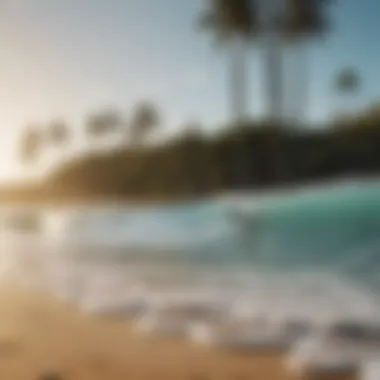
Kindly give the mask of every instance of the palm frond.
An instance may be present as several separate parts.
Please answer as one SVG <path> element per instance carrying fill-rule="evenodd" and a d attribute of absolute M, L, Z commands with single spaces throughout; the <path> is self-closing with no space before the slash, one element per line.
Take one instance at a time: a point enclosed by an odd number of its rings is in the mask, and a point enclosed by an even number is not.
<path fill-rule="evenodd" d="M 216 34 L 219 40 L 227 40 L 236 36 L 242 37 L 248 39 L 254 38 L 257 34 L 258 30 L 258 13 L 256 2 L 251 0 L 210 0 L 208 10 L 202 14 L 199 20 L 199 24 L 202 29 L 211 30 Z"/>
<path fill-rule="evenodd" d="M 331 30 L 331 23 L 326 12 L 327 8 L 332 2 L 331 0 L 285 0 L 285 8 L 283 24 L 283 32 L 286 38 L 294 38 L 305 37 L 322 36 Z"/>
<path fill-rule="evenodd" d="M 37 126 L 28 126 L 23 132 L 21 136 L 20 149 L 20 160 L 24 163 L 30 163 L 36 160 L 42 144 L 42 134 Z"/>

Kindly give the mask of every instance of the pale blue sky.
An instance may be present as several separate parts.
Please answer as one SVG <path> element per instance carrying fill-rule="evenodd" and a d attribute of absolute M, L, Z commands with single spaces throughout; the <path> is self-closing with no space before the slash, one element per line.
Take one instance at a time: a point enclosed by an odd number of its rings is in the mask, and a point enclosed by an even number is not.
<path fill-rule="evenodd" d="M 163 110 L 165 131 L 174 132 L 180 123 L 188 119 L 200 119 L 210 131 L 228 116 L 226 82 L 227 54 L 213 46 L 211 38 L 194 27 L 195 16 L 205 7 L 206 0 L 9 0 L 0 11 L 0 124 L 2 161 L 0 165 L 0 178 L 18 177 L 21 172 L 14 163 L 15 143 L 22 127 L 29 122 L 44 123 L 55 117 L 63 117 L 80 133 L 81 122 L 85 113 L 99 107 L 116 106 L 128 112 L 137 100 L 147 97 L 153 98 Z M 354 100 L 359 107 L 380 95 L 380 79 L 377 68 L 379 61 L 379 28 L 380 0 L 340 0 L 331 15 L 336 23 L 334 33 L 325 41 L 313 45 L 310 50 L 312 66 L 312 98 L 311 117 L 322 121 L 332 110 L 337 101 L 330 88 L 333 75 L 341 66 L 354 65 L 362 71 L 363 89 Z M 253 116 L 262 113 L 260 90 L 260 78 L 259 51 L 253 47 L 250 57 L 250 74 L 251 90 L 250 105 Z"/>

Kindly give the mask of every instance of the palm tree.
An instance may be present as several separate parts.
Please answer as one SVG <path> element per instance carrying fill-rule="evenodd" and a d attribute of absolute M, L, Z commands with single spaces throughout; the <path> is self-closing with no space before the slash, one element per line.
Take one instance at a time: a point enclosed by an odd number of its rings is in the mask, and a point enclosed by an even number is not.
<path fill-rule="evenodd" d="M 260 6 L 258 10 L 259 14 L 259 32 L 264 56 L 263 61 L 264 66 L 266 83 L 265 89 L 267 100 L 267 116 L 270 125 L 276 126 L 281 124 L 284 111 L 283 55 L 282 49 L 283 47 L 282 40 L 283 4 L 283 0 L 279 1 L 273 0 L 259 0 Z"/>
<path fill-rule="evenodd" d="M 217 44 L 224 46 L 228 46 L 230 57 L 229 75 L 230 75 L 229 89 L 232 120 L 242 128 L 247 117 L 247 84 L 246 75 L 247 69 L 246 54 L 247 46 L 258 37 L 259 28 L 258 21 L 258 9 L 256 0 L 209 0 L 209 9 L 201 16 L 201 27 L 206 30 L 213 32 L 216 36 Z M 236 175 L 238 183 L 243 183 L 246 179 L 248 174 L 247 171 L 246 157 L 243 141 L 237 141 Z"/>
<path fill-rule="evenodd" d="M 203 29 L 213 32 L 216 36 L 218 43 L 223 45 L 227 44 L 230 52 L 230 92 L 231 110 L 234 121 L 241 122 L 247 115 L 246 63 L 245 56 L 246 45 L 252 41 L 257 35 L 257 12 L 255 0 L 209 0 L 209 9 L 201 16 L 200 23 Z"/>
<path fill-rule="evenodd" d="M 37 159 L 39 153 L 42 145 L 42 135 L 39 127 L 35 125 L 29 125 L 22 133 L 21 137 L 20 146 L 20 161 L 25 164 L 29 164 L 33 162 Z"/>
<path fill-rule="evenodd" d="M 355 91 L 359 88 L 360 81 L 359 77 L 358 72 L 355 68 L 349 67 L 347 67 L 340 70 L 336 77 L 335 86 L 339 93 L 351 93 Z"/>
<path fill-rule="evenodd" d="M 54 145 L 61 145 L 67 143 L 67 142 L 69 138 L 69 129 L 65 121 L 60 119 L 56 119 L 58 120 L 54 120 L 50 123 L 48 132 L 49 138 Z"/>
<path fill-rule="evenodd" d="M 89 136 L 94 137 L 102 137 L 111 133 L 115 131 L 119 128 L 125 124 L 124 120 L 122 116 L 119 111 L 112 109 L 97 112 L 89 115 L 86 122 L 86 131 Z"/>
<path fill-rule="evenodd" d="M 307 114 L 307 110 L 309 98 L 309 90 L 308 85 L 309 81 L 307 55 L 307 45 L 312 39 L 324 37 L 331 30 L 331 24 L 326 13 L 327 7 L 333 2 L 330 0 L 285 0 L 285 8 L 283 24 L 285 42 L 289 43 L 296 47 L 298 55 L 295 62 L 292 62 L 295 75 L 291 78 L 296 81 L 295 86 L 295 91 L 288 97 L 293 100 L 292 111 L 296 113 L 297 118 L 303 119 Z"/>
<path fill-rule="evenodd" d="M 246 43 L 258 38 L 262 41 L 265 52 L 266 87 L 269 119 L 275 123 L 281 122 L 284 114 L 284 87 L 282 50 L 284 42 L 291 42 L 300 46 L 305 52 L 305 45 L 312 38 L 323 35 L 328 31 L 329 26 L 325 11 L 326 5 L 330 4 L 331 0 L 217 0 L 210 0 L 210 9 L 201 19 L 203 27 L 216 33 L 219 42 L 229 42 L 231 49 L 231 101 L 233 115 L 237 120 L 245 117 L 246 97 L 246 68 L 244 52 Z M 301 110 L 306 108 L 308 82 L 306 56 L 297 60 L 301 69 L 297 73 L 299 92 L 300 96 L 296 100 Z"/>
<path fill-rule="evenodd" d="M 130 125 L 130 131 L 131 141 L 133 145 L 138 146 L 145 140 L 149 133 L 153 132 L 153 129 L 157 127 L 160 122 L 160 115 L 158 109 L 150 102 L 145 101 L 136 105 L 134 110 L 132 114 L 132 119 Z"/>
<path fill-rule="evenodd" d="M 345 67 L 338 72 L 335 76 L 333 85 L 335 90 L 337 91 L 339 95 L 345 103 L 347 96 L 351 96 L 357 92 L 361 84 L 360 76 L 358 72 L 355 68 L 351 67 Z M 337 112 L 343 112 L 344 114 L 344 109 L 342 109 Z M 343 103 L 341 107 L 344 108 Z"/>

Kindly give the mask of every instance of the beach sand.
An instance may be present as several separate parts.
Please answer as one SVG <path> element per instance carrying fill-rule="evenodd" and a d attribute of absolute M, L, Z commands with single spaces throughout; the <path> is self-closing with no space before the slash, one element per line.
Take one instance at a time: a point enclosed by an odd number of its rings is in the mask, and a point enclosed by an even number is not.
<path fill-rule="evenodd" d="M 0 379 L 9 380 L 57 379 L 78 380 L 154 380 L 159 379 L 172 380 L 217 380 L 295 380 L 300 378 L 287 372 L 284 366 L 284 356 L 279 352 L 237 353 L 228 353 L 184 342 L 170 340 L 149 335 L 142 335 L 126 322 L 96 318 L 85 314 L 48 296 L 31 293 L 13 284 L 3 283 L 0 288 Z M 347 376 L 341 380 L 353 379 Z"/>

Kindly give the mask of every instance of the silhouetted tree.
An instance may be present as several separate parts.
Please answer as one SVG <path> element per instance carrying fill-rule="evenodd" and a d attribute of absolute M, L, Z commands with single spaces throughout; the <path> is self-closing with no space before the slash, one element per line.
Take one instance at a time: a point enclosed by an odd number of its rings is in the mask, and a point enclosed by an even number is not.
<path fill-rule="evenodd" d="M 283 56 L 282 24 L 283 20 L 283 0 L 279 1 L 261 1 L 259 9 L 259 32 L 261 44 L 261 48 L 263 52 L 263 58 L 265 85 L 264 89 L 267 103 L 267 117 L 272 125 L 279 125 L 282 121 L 284 110 Z"/>
<path fill-rule="evenodd" d="M 125 124 L 124 120 L 121 114 L 118 110 L 111 109 L 94 113 L 89 115 L 86 122 L 86 131 L 89 136 L 94 137 L 98 137 L 102 136 L 107 135 L 114 132 L 119 128 Z"/>
<path fill-rule="evenodd" d="M 246 52 L 247 48 L 259 35 L 259 25 L 257 1 L 251 0 L 209 0 L 209 9 L 201 16 L 201 25 L 205 30 L 209 30 L 216 36 L 216 40 L 219 45 L 225 46 L 229 49 L 230 59 L 229 76 L 230 74 L 229 90 L 232 118 L 235 126 L 241 128 L 244 124 L 248 117 L 247 112 L 247 75 Z M 242 141 L 237 141 L 238 147 L 242 149 L 236 153 L 235 176 L 239 178 L 238 181 L 243 181 L 246 176 L 245 152 Z"/>
<path fill-rule="evenodd" d="M 341 93 L 351 93 L 357 90 L 359 87 L 360 80 L 358 72 L 355 68 L 348 67 L 340 70 L 336 77 L 335 84 L 336 89 Z"/>
<path fill-rule="evenodd" d="M 296 61 L 292 63 L 294 73 L 292 85 L 295 84 L 296 90 L 289 97 L 293 102 L 296 107 L 293 111 L 296 117 L 301 118 L 307 114 L 307 110 L 309 97 L 309 91 L 308 84 L 310 80 L 308 66 L 307 48 L 310 40 L 326 36 L 331 29 L 331 23 L 327 14 L 327 8 L 333 2 L 330 0 L 285 0 L 285 8 L 283 24 L 285 42 L 289 42 L 297 47 L 297 54 Z"/>
<path fill-rule="evenodd" d="M 246 52 L 247 44 L 251 43 L 257 36 L 258 32 L 256 2 L 252 0 L 209 0 L 209 9 L 201 15 L 200 24 L 203 29 L 211 31 L 216 35 L 217 43 L 228 46 L 230 54 L 230 93 L 232 116 L 235 122 L 243 119 L 247 117 L 247 89 L 246 85 L 247 81 L 246 72 Z"/>
<path fill-rule="evenodd" d="M 247 101 L 245 52 L 248 43 L 255 39 L 259 39 L 264 49 L 264 62 L 266 74 L 266 90 L 268 102 L 268 115 L 273 125 L 281 123 L 285 108 L 284 102 L 285 98 L 284 87 L 282 50 L 285 42 L 291 41 L 303 47 L 304 52 L 306 44 L 312 38 L 325 34 L 329 27 L 325 9 L 330 0 L 281 0 L 277 1 L 229 0 L 209 0 L 209 10 L 202 15 L 201 22 L 202 27 L 215 33 L 218 42 L 227 43 L 231 50 L 231 88 L 230 92 L 232 113 L 234 120 L 243 119 L 246 115 L 246 107 Z M 301 110 L 305 108 L 307 96 L 307 67 L 306 56 L 298 59 L 301 72 L 297 73 L 299 96 L 296 100 Z"/>
<path fill-rule="evenodd" d="M 42 135 L 41 130 L 38 126 L 34 125 L 28 125 L 22 133 L 21 137 L 20 146 L 20 159 L 22 163 L 29 164 L 33 162 L 37 159 L 40 152 L 42 145 Z"/>
<path fill-rule="evenodd" d="M 130 131 L 129 129 L 132 145 L 139 146 L 153 130 L 157 127 L 160 122 L 160 115 L 158 110 L 151 102 L 144 101 L 136 105 L 132 113 L 132 119 L 130 123 Z"/>
<path fill-rule="evenodd" d="M 337 92 L 338 98 L 345 102 L 348 96 L 352 96 L 358 91 L 361 84 L 359 75 L 358 70 L 352 67 L 347 67 L 342 69 L 337 73 L 333 83 L 334 90 Z M 342 104 L 338 112 L 341 113 L 346 113 Z"/>

